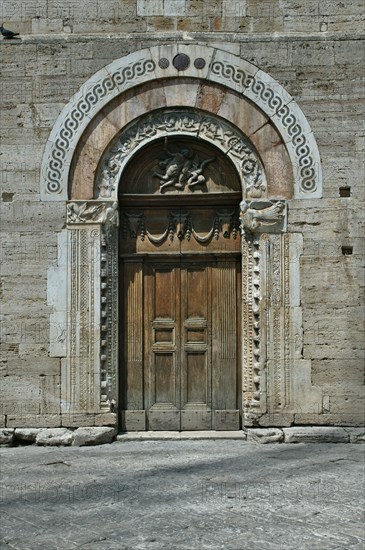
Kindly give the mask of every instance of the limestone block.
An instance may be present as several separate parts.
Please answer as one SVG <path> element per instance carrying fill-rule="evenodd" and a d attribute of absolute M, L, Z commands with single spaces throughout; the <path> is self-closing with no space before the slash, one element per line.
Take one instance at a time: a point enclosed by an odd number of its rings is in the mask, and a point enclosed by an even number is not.
<path fill-rule="evenodd" d="M 251 28 L 253 33 L 261 33 L 259 34 L 268 33 L 279 33 L 283 32 L 283 20 L 281 14 L 273 14 L 273 17 L 268 16 L 266 17 L 252 18 L 252 26 Z"/>
<path fill-rule="evenodd" d="M 13 444 L 14 440 L 14 429 L 10 428 L 1 428 L 0 431 L 0 445 L 9 445 Z"/>
<path fill-rule="evenodd" d="M 63 19 L 49 19 L 43 18 L 45 19 L 34 19 L 32 22 L 32 34 L 49 34 L 54 33 L 59 34 L 63 32 Z"/>
<path fill-rule="evenodd" d="M 77 446 L 98 445 L 112 442 L 117 432 L 116 432 L 115 428 L 107 427 L 92 427 L 86 428 L 77 428 L 74 433 L 73 445 Z"/>
<path fill-rule="evenodd" d="M 180 16 L 180 17 L 185 15 L 186 7 L 186 0 L 164 0 L 163 12 L 164 16 L 169 17 L 176 16 Z"/>
<path fill-rule="evenodd" d="M 9 357 L 4 373 L 3 374 L 17 376 L 29 376 L 31 375 L 35 377 L 40 376 L 55 376 L 60 375 L 60 361 L 61 360 L 47 357 L 25 357 L 19 358 Z M 41 329 L 43 331 L 46 326 L 46 321 Z"/>
<path fill-rule="evenodd" d="M 42 446 L 48 446 L 71 445 L 73 438 L 73 432 L 65 428 L 57 428 L 55 429 L 44 429 L 39 432 L 36 437 L 36 444 Z"/>
<path fill-rule="evenodd" d="M 262 444 L 280 442 L 283 440 L 283 431 L 280 429 L 271 428 L 273 429 L 259 429 L 249 428 L 247 431 L 247 441 L 254 441 Z"/>
<path fill-rule="evenodd" d="M 313 412 L 314 413 L 300 413 L 295 415 L 295 420 L 296 424 L 300 425 L 304 425 L 333 426 L 343 426 L 356 427 L 360 426 L 361 427 L 364 423 L 364 414 L 359 415 L 342 413 L 343 414 L 321 414 Z"/>
<path fill-rule="evenodd" d="M 116 426 L 117 424 L 117 414 L 113 413 L 104 413 L 100 414 L 96 414 L 95 417 L 95 426 Z"/>
<path fill-rule="evenodd" d="M 137 0 L 137 15 L 142 17 L 149 16 L 156 16 L 163 15 L 164 10 L 163 7 L 163 0 Z"/>
<path fill-rule="evenodd" d="M 315 65 L 328 67 L 329 66 L 334 65 L 334 42 L 325 41 L 311 42 L 306 41 L 300 42 L 297 41 L 290 44 L 290 54 L 291 60 L 294 66 L 298 66 Z"/>
<path fill-rule="evenodd" d="M 343 387 L 350 386 L 360 387 L 363 383 L 364 377 L 364 365 L 362 359 L 347 358 L 346 361 L 338 359 L 330 359 L 312 360 L 312 381 L 314 385 L 321 386 L 330 386 L 334 385 Z"/>
<path fill-rule="evenodd" d="M 287 69 L 290 64 L 289 48 L 289 44 L 284 42 L 271 43 L 269 48 L 267 47 L 267 43 L 261 41 L 255 42 L 249 41 L 249 42 L 241 44 L 240 56 L 262 69 L 267 68 L 275 78 L 279 78 L 275 74 L 275 67 L 283 67 Z"/>
<path fill-rule="evenodd" d="M 365 429 L 364 427 L 360 427 L 358 428 L 345 428 L 345 430 L 349 435 L 350 439 L 350 443 L 365 443 Z"/>
<path fill-rule="evenodd" d="M 297 427 L 283 428 L 284 436 L 284 442 L 287 443 L 347 443 L 349 440 L 349 435 L 344 428 L 338 427 L 331 427 L 318 426 L 314 427 Z"/>
<path fill-rule="evenodd" d="M 58 428 L 61 424 L 61 416 L 56 414 L 42 414 L 42 415 L 34 413 L 35 414 L 21 410 L 20 412 L 7 415 L 7 426 L 17 428 L 33 428 L 37 427 L 45 429 L 46 427 L 53 428 Z"/>
<path fill-rule="evenodd" d="M 246 33 L 252 32 L 252 28 L 253 22 L 250 17 L 237 17 L 228 16 L 224 17 L 216 17 L 212 20 L 211 27 L 211 31 L 231 32 Z"/>
<path fill-rule="evenodd" d="M 216 42 L 213 41 L 209 43 L 211 47 L 221 49 L 238 56 L 240 56 L 240 53 L 241 49 L 240 44 L 237 43 L 223 42 L 222 41 Z M 242 56 L 243 58 L 246 56 Z"/>
<path fill-rule="evenodd" d="M 0 415 L 0 428 L 4 428 L 6 423 L 6 416 L 4 415 Z"/>
<path fill-rule="evenodd" d="M 90 427 L 95 425 L 95 414 L 91 414 L 73 413 L 72 412 L 68 413 L 67 412 L 62 414 L 62 426 L 70 428 L 86 427 Z"/>
<path fill-rule="evenodd" d="M 20 441 L 24 442 L 33 443 L 35 442 L 38 435 L 43 429 L 44 428 L 16 428 L 15 431 L 15 438 Z"/>
<path fill-rule="evenodd" d="M 263 415 L 259 418 L 258 422 L 260 426 L 264 427 L 275 426 L 279 426 L 283 427 L 292 425 L 294 420 L 294 413 L 291 411 L 284 411 L 280 412 L 271 412 Z"/>

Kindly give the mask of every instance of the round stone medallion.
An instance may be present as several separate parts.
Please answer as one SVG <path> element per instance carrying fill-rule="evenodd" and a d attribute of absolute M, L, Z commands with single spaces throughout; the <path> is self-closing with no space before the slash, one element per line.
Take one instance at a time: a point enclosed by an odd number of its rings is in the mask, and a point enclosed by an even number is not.
<path fill-rule="evenodd" d="M 169 60 L 165 58 L 161 58 L 158 63 L 158 64 L 160 68 L 164 69 L 168 68 L 169 64 Z"/>
<path fill-rule="evenodd" d="M 194 65 L 196 69 L 203 69 L 205 67 L 206 63 L 204 59 L 202 58 L 198 58 L 194 60 Z"/>
<path fill-rule="evenodd" d="M 176 55 L 173 60 L 173 64 L 176 69 L 180 71 L 186 70 L 188 67 L 190 63 L 190 59 L 188 55 L 181 53 L 177 55 Z"/>

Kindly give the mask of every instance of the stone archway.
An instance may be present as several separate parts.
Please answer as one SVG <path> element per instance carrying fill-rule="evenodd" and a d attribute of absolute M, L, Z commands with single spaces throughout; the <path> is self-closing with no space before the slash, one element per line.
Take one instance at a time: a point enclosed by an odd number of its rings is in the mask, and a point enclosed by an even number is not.
<path fill-rule="evenodd" d="M 115 61 L 99 71 L 85 83 L 61 113 L 52 131 L 44 152 L 41 170 L 41 195 L 43 200 L 64 200 L 68 198 L 68 183 L 70 166 L 77 144 L 91 120 L 110 102 L 122 93 L 143 83 L 163 79 L 187 77 L 220 84 L 246 98 L 259 107 L 274 124 L 286 145 L 294 171 L 296 197 L 308 198 L 321 196 L 322 179 L 319 152 L 310 127 L 304 115 L 293 99 L 278 82 L 252 64 L 228 52 L 207 46 L 178 44 L 169 46 L 159 46 L 138 51 Z"/>
<path fill-rule="evenodd" d="M 153 48 L 128 56 L 96 74 L 65 110 L 54 130 L 45 153 L 41 188 L 44 200 L 66 200 L 70 183 L 71 200 L 67 205 L 67 230 L 59 238 L 67 243 L 68 254 L 66 263 L 59 272 L 67 275 L 66 291 L 68 298 L 66 312 L 55 312 L 55 319 L 64 316 L 68 329 L 62 390 L 63 412 L 66 425 L 116 423 L 115 412 L 118 406 L 118 184 L 124 169 L 140 148 L 166 135 L 194 136 L 218 147 L 231 159 L 241 180 L 243 190 L 240 217 L 242 272 L 242 399 L 245 424 L 283 425 L 283 410 L 290 415 L 289 407 L 319 401 L 318 389 L 310 387 L 309 364 L 301 359 L 301 314 L 298 284 L 301 234 L 287 232 L 287 203 L 293 198 L 319 197 L 321 190 L 321 174 L 317 147 L 303 114 L 278 84 L 250 64 L 223 51 L 204 48 L 198 53 L 193 46 L 183 46 L 190 61 L 186 69 L 179 68 L 181 59 L 175 47 Z M 150 75 L 171 78 L 177 91 L 182 86 L 198 98 L 211 86 L 227 91 L 227 100 L 219 108 L 188 108 L 184 99 L 177 100 L 178 92 L 166 91 L 165 81 L 157 81 L 157 90 L 164 89 L 165 105 L 154 99 L 155 111 L 145 106 L 152 100 L 151 90 L 143 84 Z M 235 97 L 245 113 L 255 110 L 264 117 L 264 123 L 251 130 L 238 123 L 230 102 Z M 272 170 L 273 158 L 266 152 L 280 149 L 276 170 Z M 125 110 L 133 87 L 135 102 L 133 109 Z M 280 184 L 279 167 L 285 166 L 285 184 Z M 92 170 L 88 172 L 88 161 L 96 152 Z M 191 79 L 181 80 L 182 73 Z"/>

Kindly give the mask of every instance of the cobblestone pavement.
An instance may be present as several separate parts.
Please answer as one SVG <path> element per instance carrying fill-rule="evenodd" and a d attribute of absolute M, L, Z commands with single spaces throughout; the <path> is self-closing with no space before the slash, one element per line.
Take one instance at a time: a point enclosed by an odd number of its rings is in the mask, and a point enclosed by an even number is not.
<path fill-rule="evenodd" d="M 1 548 L 62 550 L 80 548 L 84 550 L 165 549 L 216 549 L 239 550 L 303 549 L 320 550 L 351 549 L 364 550 L 363 498 L 364 472 L 364 446 L 352 444 L 277 444 L 261 445 L 240 441 L 196 441 L 151 441 L 119 442 L 98 447 L 25 447 L 5 448 L 1 449 Z"/>

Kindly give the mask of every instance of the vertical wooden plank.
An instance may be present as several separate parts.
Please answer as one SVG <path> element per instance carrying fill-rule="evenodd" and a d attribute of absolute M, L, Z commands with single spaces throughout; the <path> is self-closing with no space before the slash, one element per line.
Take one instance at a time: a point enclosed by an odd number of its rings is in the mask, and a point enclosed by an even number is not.
<path fill-rule="evenodd" d="M 237 403 L 237 306 L 236 279 L 236 260 L 217 261 L 217 265 L 213 272 L 213 291 L 212 295 L 213 311 L 213 327 L 214 331 L 213 344 L 213 407 L 215 411 L 215 429 L 239 429 L 239 417 Z"/>
<path fill-rule="evenodd" d="M 142 302 L 143 285 L 142 276 L 142 262 L 129 262 L 124 262 L 123 279 L 123 324 L 122 328 L 123 356 L 124 360 L 121 376 L 122 410 L 122 419 L 123 429 L 132 430 L 145 429 L 143 389 L 143 337 Z"/>

